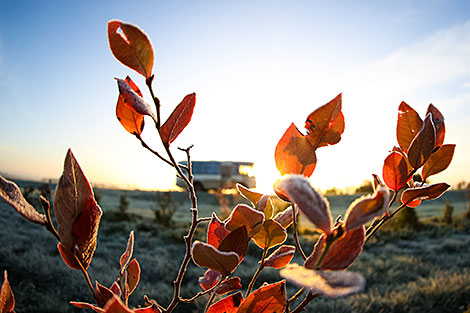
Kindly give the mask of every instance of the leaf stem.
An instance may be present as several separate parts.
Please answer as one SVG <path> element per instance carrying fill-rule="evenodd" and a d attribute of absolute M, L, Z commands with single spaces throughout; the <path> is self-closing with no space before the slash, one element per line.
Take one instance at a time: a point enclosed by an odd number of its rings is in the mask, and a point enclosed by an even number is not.
<path fill-rule="evenodd" d="M 302 302 L 290 313 L 298 313 L 304 310 L 309 303 L 314 299 L 320 295 L 312 293 L 309 291 Z"/>
<path fill-rule="evenodd" d="M 96 300 L 96 294 L 94 290 L 94 288 L 91 281 L 86 269 L 84 267 L 81 261 L 76 254 L 74 250 L 73 255 L 75 259 L 79 265 L 82 273 L 83 274 L 86 281 L 89 289 L 94 299 Z"/>
<path fill-rule="evenodd" d="M 253 276 L 252 279 L 249 284 L 248 287 L 245 297 L 246 298 L 251 293 L 255 283 L 260 274 L 264 268 L 264 261 L 267 255 L 267 253 L 269 248 L 267 245 L 263 250 L 262 257 L 259 263 L 259 266 L 257 270 Z"/>
<path fill-rule="evenodd" d="M 293 211 L 292 209 L 293 219 L 293 232 L 295 244 L 303 260 L 305 260 L 308 258 L 307 257 L 302 248 L 299 240 L 298 233 L 298 219 L 297 221 L 298 216 L 298 212 L 297 207 L 295 203 L 292 203 Z"/>
<path fill-rule="evenodd" d="M 54 235 L 56 239 L 60 242 L 60 237 L 52 222 L 51 216 L 50 213 L 50 204 L 48 200 L 41 195 L 40 196 L 40 202 L 42 207 L 43 207 L 47 222 L 45 226 L 48 231 Z"/>

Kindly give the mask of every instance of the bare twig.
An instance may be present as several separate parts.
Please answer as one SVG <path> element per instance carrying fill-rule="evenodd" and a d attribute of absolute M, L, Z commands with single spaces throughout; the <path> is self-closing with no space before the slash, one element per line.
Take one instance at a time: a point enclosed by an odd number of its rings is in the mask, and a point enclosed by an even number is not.
<path fill-rule="evenodd" d="M 298 216 L 298 212 L 297 207 L 295 203 L 292 203 L 292 208 L 293 208 L 292 212 L 293 216 L 293 232 L 295 244 L 297 248 L 297 250 L 300 254 L 303 259 L 304 260 L 308 259 L 302 248 L 298 237 L 298 222 L 297 218 Z"/>
<path fill-rule="evenodd" d="M 264 261 L 267 255 L 267 253 L 269 249 L 269 247 L 265 247 L 263 250 L 262 257 L 259 263 L 259 266 L 257 270 L 253 276 L 252 279 L 249 284 L 247 290 L 245 297 L 246 299 L 251 292 L 257 279 L 264 268 Z"/>

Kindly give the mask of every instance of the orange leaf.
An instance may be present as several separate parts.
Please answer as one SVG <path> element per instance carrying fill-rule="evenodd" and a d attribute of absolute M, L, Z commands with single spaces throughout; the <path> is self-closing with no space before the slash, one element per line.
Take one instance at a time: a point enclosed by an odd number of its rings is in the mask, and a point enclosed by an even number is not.
<path fill-rule="evenodd" d="M 84 309 L 90 309 L 95 311 L 96 312 L 100 313 L 104 313 L 104 310 L 101 308 L 97 306 L 88 303 L 82 302 L 78 302 L 72 301 L 69 303 L 79 308 Z"/>
<path fill-rule="evenodd" d="M 263 213 L 249 207 L 247 205 L 239 204 L 233 210 L 227 221 L 225 226 L 227 230 L 232 231 L 242 226 L 245 226 L 248 234 L 249 238 L 253 237 L 256 233 L 260 231 L 262 227 L 264 219 L 264 215 Z"/>
<path fill-rule="evenodd" d="M 383 187 L 378 187 L 373 195 L 364 196 L 355 200 L 349 207 L 346 212 L 345 217 L 345 227 L 348 232 L 359 227 L 371 220 L 372 218 L 383 214 L 388 207 L 389 199 L 389 190 Z"/>
<path fill-rule="evenodd" d="M 195 264 L 201 267 L 204 267 L 215 270 L 219 272 L 224 276 L 228 275 L 238 266 L 239 262 L 239 257 L 237 253 L 233 252 L 224 252 L 217 250 L 214 246 L 198 241 L 194 241 L 192 248 L 192 257 Z"/>
<path fill-rule="evenodd" d="M 436 137 L 435 148 L 438 147 L 442 146 L 445 136 L 445 127 L 444 118 L 442 114 L 436 107 L 431 104 L 430 104 L 427 110 L 426 115 L 430 113 L 431 113 L 432 117 L 432 121 L 435 128 L 436 133 Z"/>
<path fill-rule="evenodd" d="M 108 36 L 109 44 L 113 54 L 120 62 L 141 74 L 148 79 L 151 75 L 154 60 L 154 52 L 150 41 L 148 37 L 141 29 L 134 25 L 115 20 L 108 21 Z M 121 30 L 122 34 L 118 31 Z"/>
<path fill-rule="evenodd" d="M 449 144 L 445 145 L 442 145 L 437 151 L 433 153 L 423 166 L 422 173 L 423 182 L 429 177 L 445 170 L 450 164 L 453 158 L 455 148 L 455 144 Z"/>
<path fill-rule="evenodd" d="M 322 271 L 307 269 L 297 264 L 291 264 L 280 271 L 280 275 L 296 285 L 307 289 L 311 289 L 310 292 L 319 294 L 329 298 L 344 297 L 361 292 L 365 286 L 365 278 L 359 273 L 347 271 Z"/>
<path fill-rule="evenodd" d="M 414 188 L 405 190 L 402 194 L 401 198 L 402 204 L 408 205 L 414 201 L 419 200 L 431 200 L 439 198 L 450 186 L 446 183 L 438 183 L 422 187 Z"/>
<path fill-rule="evenodd" d="M 25 218 L 31 222 L 41 225 L 46 225 L 46 218 L 44 214 L 38 213 L 34 207 L 29 204 L 23 196 L 19 187 L 13 182 L 6 179 L 0 175 L 0 198 L 2 198 L 20 214 Z"/>
<path fill-rule="evenodd" d="M 293 209 L 294 208 L 290 207 L 285 210 L 281 212 L 280 212 L 275 216 L 273 220 L 274 220 L 280 224 L 283 228 L 287 229 L 293 222 Z"/>
<path fill-rule="evenodd" d="M 290 174 L 301 174 L 308 177 L 311 176 L 315 168 L 317 160 L 314 147 L 310 143 L 302 133 L 296 127 L 293 122 L 286 131 L 278 143 L 275 150 L 275 158 L 276 166 L 281 175 Z"/>
<path fill-rule="evenodd" d="M 75 258 L 72 252 L 59 242 L 57 246 L 57 247 L 62 258 L 65 264 L 70 267 L 74 269 L 80 270 L 81 269 L 80 265 Z"/>
<path fill-rule="evenodd" d="M 59 180 L 55 193 L 54 204 L 54 211 L 58 225 L 58 230 L 60 242 L 63 246 L 71 255 L 75 254 L 86 269 L 90 263 L 96 247 L 96 239 L 100 220 L 102 213 L 101 209 L 95 201 L 91 186 L 70 149 L 69 149 L 66 156 L 63 173 Z"/>
<path fill-rule="evenodd" d="M 153 303 L 153 304 L 147 307 L 136 309 L 133 310 L 134 313 L 161 313 L 161 310 L 159 309 L 157 304 Z"/>
<path fill-rule="evenodd" d="M 423 122 L 423 126 L 411 143 L 408 149 L 407 153 L 409 162 L 411 166 L 415 169 L 417 169 L 423 165 L 431 155 L 434 149 L 436 136 L 435 129 L 433 125 L 432 118 L 431 114 L 428 114 Z"/>
<path fill-rule="evenodd" d="M 125 270 L 126 280 L 126 296 L 128 297 L 134 291 L 140 280 L 140 273 L 141 271 L 140 266 L 137 260 L 133 259 L 128 265 L 126 271 Z"/>
<path fill-rule="evenodd" d="M 240 263 L 245 256 L 248 249 L 248 237 L 247 232 L 245 226 L 241 226 L 228 234 L 220 243 L 220 245 L 216 248 L 220 251 L 225 252 L 234 252 L 238 254 Z"/>
<path fill-rule="evenodd" d="M 273 220 L 265 220 L 261 229 L 258 233 L 253 236 L 253 239 L 256 245 L 263 249 L 266 248 L 271 248 L 278 245 L 283 243 L 287 238 L 287 233 L 285 229 L 277 222 Z"/>
<path fill-rule="evenodd" d="M 173 142 L 189 123 L 191 119 L 195 105 L 196 101 L 196 95 L 197 94 L 193 93 L 186 96 L 182 101 L 174 110 L 165 123 L 161 126 L 161 137 L 163 142 L 169 144 Z"/>
<path fill-rule="evenodd" d="M 216 288 L 215 287 L 215 292 L 220 295 L 222 295 L 235 290 L 240 289 L 242 288 L 241 281 L 242 280 L 238 277 L 231 277 L 231 278 L 227 280 L 222 283 Z"/>
<path fill-rule="evenodd" d="M 405 186 L 407 182 L 408 178 L 408 168 L 407 163 L 405 157 L 401 153 L 393 151 L 387 157 L 384 162 L 382 175 L 385 183 L 389 188 L 396 192 Z"/>
<path fill-rule="evenodd" d="M 286 295 L 285 280 L 279 282 L 263 286 L 251 293 L 242 303 L 238 309 L 237 313 L 280 313 L 284 312 L 285 307 L 287 302 Z"/>
<path fill-rule="evenodd" d="M 132 257 L 134 245 L 134 231 L 131 231 L 129 235 L 129 237 L 125 252 L 121 255 L 120 259 L 121 273 L 123 273 L 125 268 L 129 262 Z"/>
<path fill-rule="evenodd" d="M 331 245 L 322 262 L 317 269 L 317 264 L 326 246 L 326 237 L 323 233 L 318 240 L 311 255 L 306 259 L 304 266 L 309 269 L 336 270 L 342 270 L 347 268 L 355 260 L 362 250 L 363 242 L 364 244 L 365 235 L 364 226 L 350 231 L 346 231 L 343 236 L 335 240 Z"/>
<path fill-rule="evenodd" d="M 220 221 L 215 213 L 212 213 L 212 217 L 210 222 L 208 226 L 207 237 L 207 243 L 217 248 L 219 247 L 220 243 L 229 233 L 224 224 Z"/>
<path fill-rule="evenodd" d="M 253 191 L 238 183 L 237 182 L 236 187 L 238 191 L 244 198 L 248 200 L 255 206 L 257 205 L 257 204 L 263 196 L 263 194 L 256 192 Z"/>
<path fill-rule="evenodd" d="M 308 133 L 306 137 L 314 149 L 325 146 L 337 144 L 341 140 L 341 136 L 344 131 L 345 124 L 343 115 L 341 111 L 342 107 L 342 93 L 326 104 L 320 107 L 310 114 L 306 120 L 305 127 Z"/>
<path fill-rule="evenodd" d="M 240 291 L 236 293 L 231 295 L 215 303 L 211 306 L 210 307 L 206 313 L 236 313 L 238 308 L 242 302 L 243 301 L 243 297 Z"/>
<path fill-rule="evenodd" d="M 221 278 L 221 274 L 217 271 L 210 269 L 209 269 L 205 271 L 204 276 L 198 278 L 199 285 L 200 285 L 203 290 L 207 290 L 211 288 L 217 284 L 220 280 Z"/>
<path fill-rule="evenodd" d="M 15 301 L 14 296 L 7 278 L 7 272 L 5 269 L 4 274 L 4 280 L 1 287 L 0 292 L 0 312 L 3 313 L 8 313 L 12 312 L 13 313 L 13 310 L 15 305 Z"/>
<path fill-rule="evenodd" d="M 127 81 L 119 78 L 115 78 L 118 84 L 118 87 L 120 94 L 124 99 L 123 101 L 126 105 L 137 113 L 143 115 L 147 115 L 151 117 L 156 122 L 156 118 L 148 103 L 129 85 Z"/>
<path fill-rule="evenodd" d="M 423 122 L 416 111 L 410 106 L 404 102 L 402 102 L 399 107 L 398 111 L 397 134 L 397 140 L 399 145 L 404 151 L 408 150 L 409 146 L 418 133 L 422 126 Z"/>
<path fill-rule="evenodd" d="M 282 268 L 288 264 L 289 264 L 293 257 L 295 252 L 295 247 L 290 245 L 283 245 L 274 251 L 270 256 L 266 258 L 264 262 L 264 266 L 268 267 L 272 267 L 278 269 Z"/>
<path fill-rule="evenodd" d="M 114 297 L 110 300 L 108 302 L 104 308 L 104 313 L 133 313 L 133 311 L 126 307 L 119 298 L 115 295 L 112 296 Z"/>
<path fill-rule="evenodd" d="M 141 114 L 135 111 L 131 104 L 129 104 L 127 99 L 124 95 L 120 93 L 118 99 L 116 110 L 116 114 L 117 118 L 125 129 L 130 133 L 140 135 L 144 127 L 144 115 Z M 126 81 L 132 90 L 134 90 L 141 98 L 142 94 L 137 86 L 130 78 L 131 77 L 127 76 Z"/>
<path fill-rule="evenodd" d="M 106 304 L 108 301 L 112 299 L 115 293 L 110 289 L 96 282 L 95 293 L 95 297 L 96 303 L 98 307 L 103 308 Z"/>
<path fill-rule="evenodd" d="M 325 198 L 313 188 L 305 177 L 298 175 L 292 175 L 276 183 L 274 187 L 276 193 L 289 196 L 288 197 L 291 201 L 295 202 L 299 209 L 304 213 L 307 218 L 327 235 L 331 233 L 332 222 L 333 223 L 328 200 Z"/>

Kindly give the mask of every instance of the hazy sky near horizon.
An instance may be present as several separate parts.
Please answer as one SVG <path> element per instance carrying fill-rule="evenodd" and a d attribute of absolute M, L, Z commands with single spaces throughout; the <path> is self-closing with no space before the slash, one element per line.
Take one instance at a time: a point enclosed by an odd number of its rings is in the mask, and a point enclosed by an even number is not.
<path fill-rule="evenodd" d="M 432 177 L 431 181 L 457 182 L 470 179 L 470 1 L 137 1 L 0 1 L 0 173 L 28 178 L 56 178 L 60 176 L 66 151 L 70 146 L 90 181 L 130 188 L 171 188 L 176 180 L 173 171 L 140 146 L 139 142 L 122 128 L 115 115 L 118 90 L 114 78 L 129 75 L 140 87 L 149 103 L 150 96 L 140 75 L 119 63 L 112 55 L 107 42 L 106 27 L 108 19 L 118 19 L 139 25 L 151 38 L 156 53 L 154 89 L 162 104 L 162 116 L 166 118 L 187 93 L 197 92 L 197 103 L 191 123 L 174 143 L 173 148 L 193 145 L 192 160 L 235 160 L 255 162 L 261 187 L 270 186 L 276 178 L 274 147 L 292 121 L 303 131 L 304 122 L 309 113 L 342 92 L 346 128 L 339 145 L 317 149 L 318 164 L 310 182 L 320 188 L 351 186 L 371 178 L 372 173 L 381 174 L 384 159 L 396 142 L 395 132 L 398 105 L 404 100 L 423 116 L 430 102 L 444 113 L 447 128 L 446 143 L 457 143 L 453 164 L 447 171 Z M 157 149 L 156 132 L 150 120 L 146 120 L 145 139 Z M 185 155 L 175 149 L 176 159 L 183 160 Z"/>

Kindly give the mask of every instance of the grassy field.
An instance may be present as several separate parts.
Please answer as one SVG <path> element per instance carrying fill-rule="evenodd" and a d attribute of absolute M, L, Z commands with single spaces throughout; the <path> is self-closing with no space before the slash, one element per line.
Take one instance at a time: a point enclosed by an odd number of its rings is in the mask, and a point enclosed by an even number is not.
<path fill-rule="evenodd" d="M 470 223 L 461 221 L 450 225 L 439 224 L 438 219 L 430 219 L 417 231 L 380 231 L 376 240 L 369 242 L 350 270 L 362 272 L 367 280 L 366 292 L 344 299 L 316 299 L 305 312 L 461 312 L 470 308 Z M 143 304 L 143 294 L 156 299 L 163 304 L 167 304 L 172 295 L 171 283 L 176 275 L 184 250 L 182 235 L 186 232 L 185 223 L 189 214 L 184 193 L 175 193 L 174 198 L 181 206 L 175 216 L 178 221 L 174 227 L 166 228 L 153 222 L 153 213 L 149 210 L 154 204 L 151 192 L 125 191 L 130 204 L 131 218 L 125 221 L 117 220 L 113 212 L 119 205 L 119 197 L 124 191 L 114 190 L 102 190 L 101 201 L 105 214 L 101 223 L 96 253 L 89 270 L 92 280 L 97 280 L 104 285 L 110 285 L 118 275 L 119 258 L 125 247 L 130 229 L 135 231 L 135 257 L 139 260 L 142 270 L 141 282 L 131 298 L 131 305 Z M 4 202 L 0 205 L 0 270 L 6 269 L 16 298 L 16 312 L 82 312 L 70 305 L 69 301 L 92 301 L 81 273 L 70 269 L 63 263 L 58 254 L 54 237 L 37 225 L 29 224 Z M 262 250 L 251 244 L 247 257 L 234 274 L 241 277 L 243 285 L 247 285 L 256 268 Z M 190 297 L 200 290 L 196 279 L 203 274 L 203 270 L 191 264 L 182 286 L 182 296 Z M 199 195 L 201 215 L 206 216 L 213 211 L 219 212 L 219 201 L 211 194 L 203 193 Z M 343 213 L 351 199 L 344 197 L 330 200 L 334 212 Z M 193 305 L 181 305 L 176 312 L 201 312 L 205 304 L 204 299 Z M 435 210 L 433 215 L 442 216 L 445 199 L 440 204 L 417 212 L 421 216 L 429 216 L 429 210 Z M 278 270 L 267 270 L 263 272 L 258 282 L 279 280 Z M 308 254 L 312 249 L 317 235 L 313 233 L 302 237 L 303 246 Z M 462 193 L 447 193 L 452 197 L 455 215 L 461 215 L 456 199 L 464 199 Z M 198 234 L 200 240 L 204 240 L 204 225 Z M 295 292 L 295 288 L 288 288 L 289 296 Z M 229 205 L 233 205 L 235 199 L 229 199 Z M 302 262 L 297 257 L 293 262 Z"/>

